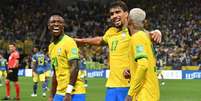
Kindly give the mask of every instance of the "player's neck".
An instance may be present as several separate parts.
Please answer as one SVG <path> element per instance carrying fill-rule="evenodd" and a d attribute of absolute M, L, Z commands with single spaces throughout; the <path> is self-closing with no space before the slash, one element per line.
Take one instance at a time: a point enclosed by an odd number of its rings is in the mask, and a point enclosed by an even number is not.
<path fill-rule="evenodd" d="M 54 44 L 55 43 L 59 42 L 64 35 L 64 33 L 61 34 L 57 36 L 54 36 L 53 39 Z"/>
<path fill-rule="evenodd" d="M 131 34 L 131 35 L 135 35 L 134 34 L 142 29 L 141 27 L 136 26 L 132 25 L 134 26 L 129 26 L 129 30 Z"/>
<path fill-rule="evenodd" d="M 122 25 L 116 28 L 118 28 L 118 31 L 122 31 L 123 29 L 127 28 L 128 24 L 126 23 Z"/>
<path fill-rule="evenodd" d="M 10 53 L 13 53 L 17 50 L 14 50 Z"/>

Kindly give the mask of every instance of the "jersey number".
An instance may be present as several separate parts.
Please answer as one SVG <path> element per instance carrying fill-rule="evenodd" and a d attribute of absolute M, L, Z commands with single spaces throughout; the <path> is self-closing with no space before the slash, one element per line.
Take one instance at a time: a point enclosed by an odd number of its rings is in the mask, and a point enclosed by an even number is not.
<path fill-rule="evenodd" d="M 38 65 L 44 65 L 44 58 L 45 57 L 42 56 L 38 57 Z"/>
<path fill-rule="evenodd" d="M 113 40 L 112 43 L 111 51 L 115 51 L 118 43 L 118 40 Z"/>

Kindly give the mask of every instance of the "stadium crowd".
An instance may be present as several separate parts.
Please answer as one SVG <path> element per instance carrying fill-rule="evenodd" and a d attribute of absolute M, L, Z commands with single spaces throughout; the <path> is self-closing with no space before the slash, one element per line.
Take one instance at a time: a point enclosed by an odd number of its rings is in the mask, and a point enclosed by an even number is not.
<path fill-rule="evenodd" d="M 104 31 L 110 26 L 109 22 L 110 22 L 107 18 L 107 4 L 103 4 L 98 2 L 92 1 L 83 1 L 75 2 L 68 6 L 62 7 L 58 6 L 54 6 L 49 0 L 12 0 L 5 3 L 1 3 L 0 12 L 0 49 L 3 50 L 6 56 L 7 52 L 8 41 L 16 40 L 18 48 L 23 58 L 23 62 L 28 64 L 31 53 L 33 46 L 39 45 L 43 48 L 47 48 L 50 40 L 49 35 L 51 35 L 47 31 L 47 20 L 48 16 L 55 8 L 59 9 L 63 12 L 66 23 L 65 32 L 71 36 L 81 38 L 86 37 L 90 37 L 99 35 L 103 35 Z M 156 45 L 157 56 L 159 60 L 163 60 L 165 65 L 170 65 L 176 68 L 173 69 L 180 69 L 179 67 L 183 66 L 192 65 L 197 65 L 201 66 L 201 10 L 198 4 L 201 4 L 200 0 L 196 0 L 192 1 L 188 0 L 182 1 L 178 0 L 174 1 L 170 0 L 164 0 L 160 2 L 160 0 L 151 0 L 149 3 L 144 0 L 135 0 L 137 1 L 128 0 L 127 2 L 134 2 L 132 3 L 128 3 L 129 8 L 138 7 L 144 9 L 147 13 L 147 19 L 145 23 L 145 27 L 149 30 L 158 29 L 162 32 L 163 38 L 161 45 Z M 107 64 L 107 57 L 108 51 L 106 46 L 102 47 L 94 46 L 83 46 L 85 47 L 80 47 L 81 51 L 82 58 L 88 61 L 93 61 L 102 63 Z"/>

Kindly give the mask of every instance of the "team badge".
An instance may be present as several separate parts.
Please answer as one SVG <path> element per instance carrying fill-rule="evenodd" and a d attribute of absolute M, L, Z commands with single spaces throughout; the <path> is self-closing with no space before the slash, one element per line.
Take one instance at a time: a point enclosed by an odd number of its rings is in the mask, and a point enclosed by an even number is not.
<path fill-rule="evenodd" d="M 139 52 L 143 52 L 144 51 L 144 47 L 141 45 L 137 45 L 136 47 L 136 51 Z"/>
<path fill-rule="evenodd" d="M 126 34 L 128 31 L 128 29 L 127 28 L 123 28 L 122 35 L 122 39 L 125 39 L 126 38 Z"/>
<path fill-rule="evenodd" d="M 78 54 L 78 52 L 77 48 L 72 48 L 71 51 L 72 54 Z"/>
<path fill-rule="evenodd" d="M 125 39 L 126 37 L 126 32 L 124 30 L 122 33 L 122 39 Z"/>
<path fill-rule="evenodd" d="M 61 55 L 62 49 L 60 48 L 57 49 L 57 54 L 60 55 Z"/>

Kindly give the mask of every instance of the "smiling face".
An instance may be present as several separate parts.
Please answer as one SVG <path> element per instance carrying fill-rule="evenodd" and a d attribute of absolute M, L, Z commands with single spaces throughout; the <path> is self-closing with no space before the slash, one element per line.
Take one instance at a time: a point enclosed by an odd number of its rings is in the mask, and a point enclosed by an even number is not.
<path fill-rule="evenodd" d="M 114 26 L 120 28 L 118 27 L 122 27 L 125 23 L 126 25 L 128 17 L 128 12 L 123 10 L 121 7 L 114 7 L 110 9 L 110 18 Z"/>
<path fill-rule="evenodd" d="M 54 36 L 56 37 L 60 35 L 64 32 L 64 20 L 61 16 L 57 15 L 54 15 L 50 17 L 48 23 L 48 28 L 53 35 Z"/>

